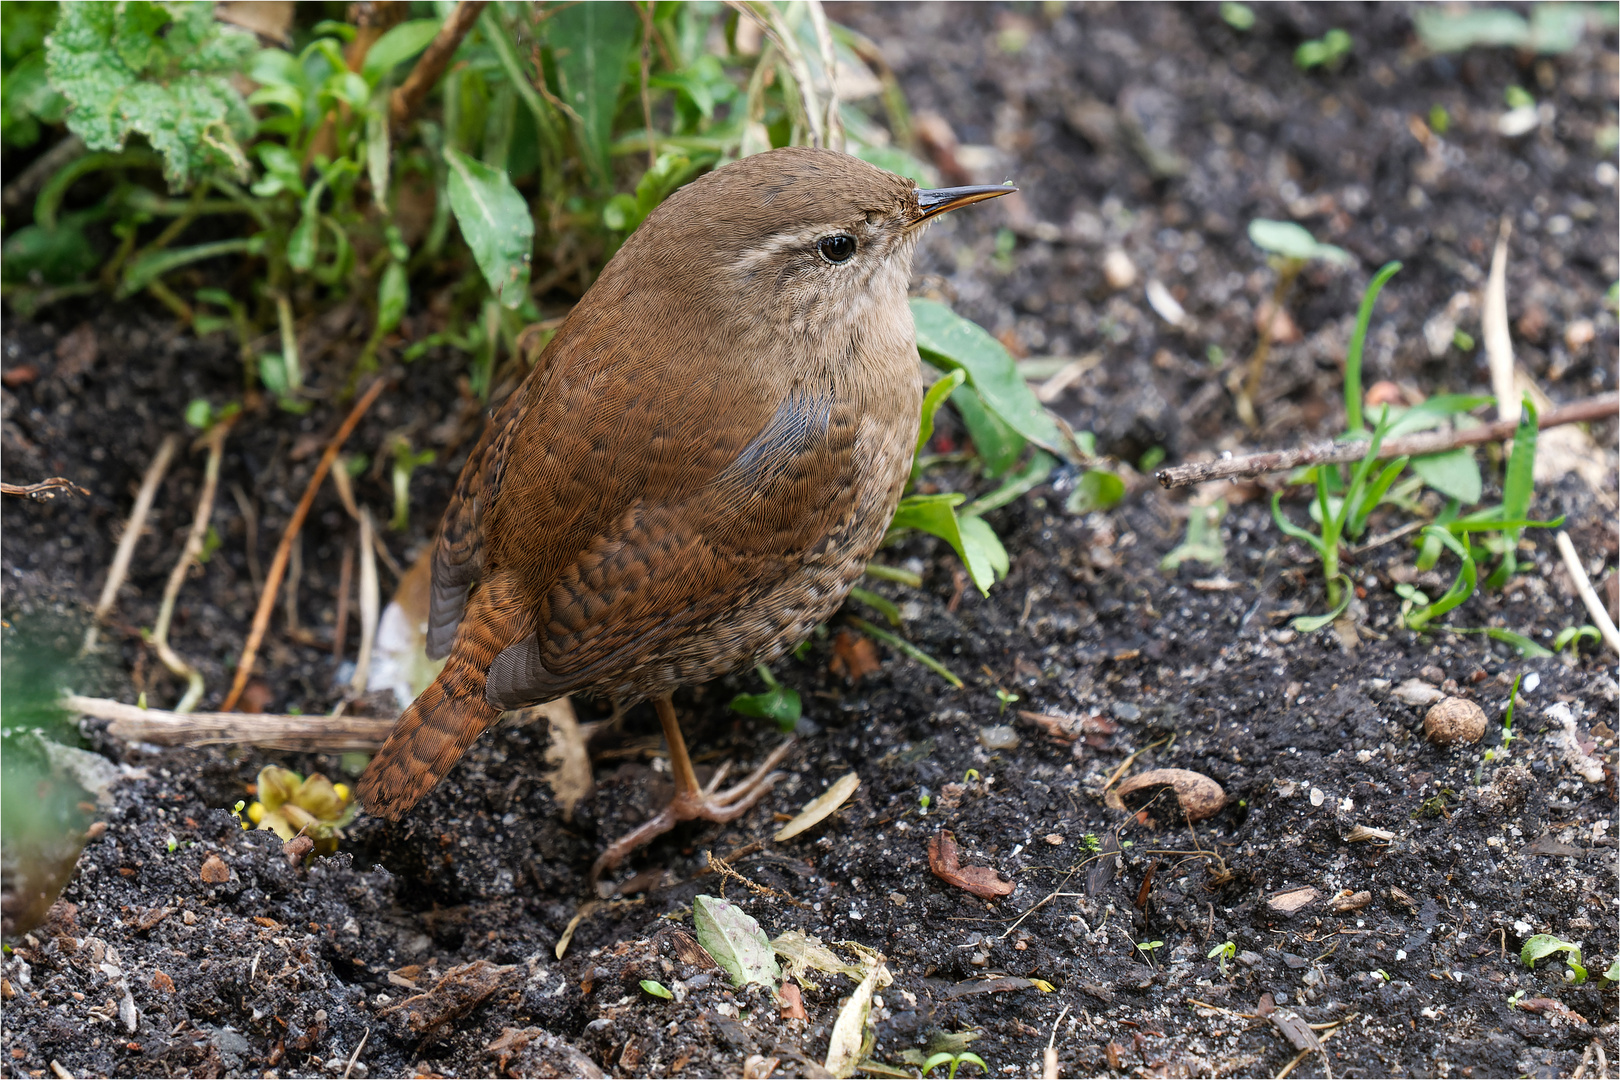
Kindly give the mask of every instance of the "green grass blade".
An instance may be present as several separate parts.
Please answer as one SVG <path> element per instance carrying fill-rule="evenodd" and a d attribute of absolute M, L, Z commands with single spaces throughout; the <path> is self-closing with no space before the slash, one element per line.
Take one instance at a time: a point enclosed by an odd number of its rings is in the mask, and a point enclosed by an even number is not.
<path fill-rule="evenodd" d="M 850 598 L 865 604 L 883 614 L 890 624 L 898 628 L 902 626 L 903 622 L 899 608 L 891 601 L 880 595 L 859 587 L 852 587 L 848 594 Z"/>
<path fill-rule="evenodd" d="M 1358 312 L 1355 328 L 1346 353 L 1344 390 L 1348 431 L 1357 432 L 1363 429 L 1362 392 L 1362 364 L 1364 344 L 1372 312 L 1379 294 L 1384 286 L 1403 266 L 1399 261 L 1391 261 L 1383 266 L 1372 279 L 1364 293 Z"/>
<path fill-rule="evenodd" d="M 859 630 L 879 640 L 938 674 L 954 687 L 960 690 L 964 686 L 963 682 L 939 661 L 924 651 L 894 634 L 880 628 L 857 616 L 847 616 L 848 621 Z"/>
<path fill-rule="evenodd" d="M 1280 505 L 1281 492 L 1273 492 L 1272 516 L 1280 531 L 1290 537 L 1308 544 L 1320 555 L 1325 554 L 1322 540 L 1308 531 L 1295 525 L 1282 513 Z"/>
<path fill-rule="evenodd" d="M 1371 483 L 1351 514 L 1347 527 L 1347 534 L 1357 539 L 1365 530 L 1367 519 L 1383 498 L 1408 463 L 1410 458 L 1403 456 L 1389 463 Z"/>
<path fill-rule="evenodd" d="M 1342 584 L 1343 597 L 1333 611 L 1323 615 L 1296 617 L 1290 624 L 1293 629 L 1301 633 L 1311 633 L 1331 624 L 1346 610 L 1353 595 L 1353 587 L 1348 577 L 1341 574 L 1337 577 Z"/>

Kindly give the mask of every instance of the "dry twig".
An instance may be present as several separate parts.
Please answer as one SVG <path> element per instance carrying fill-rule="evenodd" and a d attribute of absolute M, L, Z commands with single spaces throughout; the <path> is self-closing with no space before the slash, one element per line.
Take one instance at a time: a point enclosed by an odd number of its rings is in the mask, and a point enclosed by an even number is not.
<path fill-rule="evenodd" d="M 1319 442 L 1292 449 L 1176 466 L 1160 470 L 1154 475 L 1165 489 L 1211 481 L 1254 476 L 1311 465 L 1355 462 L 1364 457 L 1370 444 L 1364 440 L 1341 442 Z M 1510 438 L 1516 429 L 1517 419 L 1498 421 L 1466 429 L 1455 429 L 1449 432 L 1428 432 L 1387 440 L 1380 445 L 1380 459 L 1431 454 L 1470 445 Z M 1614 418 L 1620 409 L 1620 393 L 1611 392 L 1581 400 L 1543 414 L 1538 420 L 1541 429 L 1576 423 L 1601 421 Z"/>
<path fill-rule="evenodd" d="M 236 670 L 232 687 L 221 709 L 226 713 L 234 710 L 251 675 L 257 652 L 268 626 L 276 595 L 288 562 L 293 541 L 297 536 L 319 489 L 344 443 L 386 384 L 386 380 L 378 379 L 355 404 L 341 426 L 331 439 L 288 523 L 269 570 L 249 635 Z"/>
<path fill-rule="evenodd" d="M 408 122 L 444 71 L 456 50 L 487 5 L 487 0 L 460 0 L 452 13 L 441 26 L 436 36 L 418 60 L 404 83 L 390 97 L 390 117 L 396 128 Z"/>
<path fill-rule="evenodd" d="M 359 601 L 361 637 L 355 670 L 350 685 L 351 693 L 356 696 L 366 693 L 375 638 L 380 615 L 379 586 L 373 542 L 374 530 L 369 508 L 361 506 L 359 519 L 360 577 Z"/>
<path fill-rule="evenodd" d="M 1565 531 L 1560 530 L 1555 537 L 1565 567 L 1584 605 L 1610 648 L 1620 655 L 1620 633 L 1594 588 L 1580 561 L 1578 553 Z"/>
<path fill-rule="evenodd" d="M 85 635 L 82 651 L 87 653 L 95 649 L 101 623 L 111 611 L 128 571 L 135 547 L 142 532 L 157 490 L 180 444 L 180 436 L 171 434 L 165 437 L 144 476 L 133 508 L 117 547 L 112 565 L 95 609 L 92 623 Z"/>
<path fill-rule="evenodd" d="M 219 478 L 225 440 L 232 422 L 228 419 L 215 424 L 205 437 L 208 454 L 203 483 L 192 525 L 182 552 L 169 576 L 151 638 L 151 644 L 169 671 L 187 681 L 188 688 L 174 710 L 178 713 L 188 713 L 194 710 L 206 690 L 202 674 L 173 650 L 168 641 L 168 635 L 178 594 L 192 565 L 198 562 L 205 545 Z"/>
<path fill-rule="evenodd" d="M 21 497 L 30 497 L 41 501 L 51 499 L 59 492 L 88 496 L 90 491 L 62 477 L 51 477 L 33 484 L 19 485 L 0 482 L 0 494 Z"/>
<path fill-rule="evenodd" d="M 208 712 L 179 713 L 136 706 L 107 699 L 65 695 L 61 704 L 70 711 L 94 718 L 112 720 L 107 732 L 120 739 L 166 745 L 193 746 L 239 744 L 299 752 L 373 752 L 382 745 L 394 725 L 395 719 L 345 716 L 317 716 Z"/>

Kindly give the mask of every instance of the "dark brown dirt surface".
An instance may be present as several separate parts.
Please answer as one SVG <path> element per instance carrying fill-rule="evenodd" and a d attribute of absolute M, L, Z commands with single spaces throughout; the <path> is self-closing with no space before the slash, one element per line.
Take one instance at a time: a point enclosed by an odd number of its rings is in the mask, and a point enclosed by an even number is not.
<path fill-rule="evenodd" d="M 6 1076 L 85 1075 L 741 1075 L 751 1058 L 777 1059 L 777 1075 L 818 1075 L 849 979 L 832 975 L 804 996 L 808 1020 L 782 1019 L 768 995 L 732 989 L 686 942 L 693 896 L 722 891 L 707 851 L 777 896 L 726 889 L 773 936 L 790 929 L 882 950 L 895 979 L 874 1004 L 879 1063 L 968 1029 L 993 1075 L 1039 1075 L 1050 1043 L 1064 1075 L 1277 1075 L 1298 1052 L 1263 1006 L 1340 1028 L 1291 1075 L 1571 1076 L 1600 1040 L 1616 1060 L 1617 996 L 1595 976 L 1616 959 L 1615 665 L 1607 653 L 1528 661 L 1486 636 L 1404 631 L 1392 585 L 1411 576 L 1405 540 L 1363 552 L 1352 566 L 1360 640 L 1289 630 L 1290 616 L 1324 609 L 1319 568 L 1275 529 L 1263 498 L 1236 503 L 1221 525 L 1225 563 L 1159 568 L 1185 531 L 1186 500 L 1141 481 L 1113 512 L 1064 514 L 1071 472 L 990 516 L 1013 556 L 1012 574 L 981 599 L 931 541 L 911 540 L 882 558 L 924 574 L 923 589 L 873 585 L 903 607 L 907 636 L 965 678 L 960 691 L 879 645 L 883 668 L 853 684 L 829 671 L 838 624 L 777 674 L 802 694 L 816 730 L 799 740 L 778 790 L 732 827 L 685 827 L 631 860 L 637 890 L 584 911 L 561 961 L 554 950 L 585 902 L 585 871 L 601 845 L 657 808 L 669 788 L 648 708 L 595 739 L 597 793 L 564 822 L 545 778 L 543 725 L 498 729 L 399 826 L 361 819 L 339 855 L 294 868 L 269 833 L 241 831 L 228 811 L 268 760 L 344 777 L 340 758 L 120 745 L 86 723 L 86 744 L 126 768 L 49 920 L 7 944 L 1 1065 Z M 1263 6 L 1247 35 L 1229 29 L 1212 6 L 930 6 L 835 10 L 883 46 L 917 111 L 938 113 L 958 137 L 968 180 L 1015 178 L 1022 204 L 941 224 L 923 244 L 918 281 L 1032 356 L 1101 354 L 1101 362 L 1053 406 L 1127 462 L 1158 444 L 1175 460 L 1213 450 L 1280 445 L 1341 430 L 1339 365 L 1364 281 L 1387 258 L 1406 261 L 1373 318 L 1367 373 L 1427 392 L 1489 392 L 1482 355 L 1427 344 L 1424 328 L 1460 294 L 1457 325 L 1479 339 L 1479 298 L 1501 215 L 1514 219 L 1507 292 L 1520 363 L 1557 402 L 1616 386 L 1616 321 L 1603 297 L 1620 272 L 1614 162 L 1595 143 L 1617 121 L 1614 32 L 1547 59 L 1493 50 L 1425 57 L 1400 6 Z M 240 384 L 232 350 L 178 333 L 158 309 L 58 307 L 4 329 L 3 447 L 8 482 L 67 475 L 92 496 L 3 506 L 4 649 L 78 642 L 145 464 L 193 396 L 229 400 Z M 321 405 L 301 419 L 267 408 L 243 417 L 228 442 L 214 556 L 182 593 L 173 644 L 203 670 L 216 706 L 242 644 L 268 557 L 342 409 Z M 66 675 L 82 690 L 167 705 L 181 689 L 140 643 L 191 518 L 203 461 L 187 452 L 165 481 L 99 659 Z M 455 358 L 431 355 L 405 367 L 349 446 L 377 461 L 396 432 L 441 452 L 413 481 L 411 529 L 386 539 L 402 563 L 426 545 L 476 424 L 454 384 Z M 1243 231 L 1260 216 L 1298 220 L 1357 256 L 1355 269 L 1306 273 L 1289 304 L 1301 340 L 1274 349 L 1258 435 L 1244 436 L 1208 346 L 1241 363 L 1275 279 Z M 1514 580 L 1451 613 L 1455 626 L 1512 628 L 1539 641 L 1584 620 L 1547 530 L 1528 531 Z M 1598 577 L 1616 565 L 1614 429 L 1600 427 L 1602 491 L 1573 474 L 1538 486 L 1534 515 L 1559 516 Z M 329 646 L 296 644 L 279 611 L 261 667 L 266 711 L 325 712 L 342 698 Z M 1165 794 L 1140 816 L 1107 808 L 1103 788 L 1136 752 L 1130 769 L 1195 769 L 1225 787 L 1226 809 L 1190 827 Z M 700 760 L 758 760 L 779 736 L 725 708 L 746 675 L 676 698 Z M 328 486 L 303 533 L 300 622 L 329 635 L 348 519 Z M 1423 738 L 1423 687 L 1476 701 L 1489 719 L 1484 742 L 1442 749 Z M 929 872 L 928 838 L 952 830 L 966 864 L 993 867 L 1015 886 L 995 902 L 975 898 Z M 862 786 L 830 821 L 777 844 L 771 812 L 790 814 L 851 769 Z M 1292 48 L 1337 24 L 1352 32 L 1356 51 L 1340 72 L 1297 72 Z M 1553 117 L 1516 142 L 1495 133 L 1506 85 L 1529 87 Z M 1526 969 L 1518 949 L 1543 932 L 1580 943 L 1591 980 L 1575 986 L 1556 957 Z M 355 331 L 334 320 L 316 379 L 339 385 Z M 391 504 L 386 467 L 360 474 L 356 495 L 380 513 Z M 1190 316 L 1173 329 L 1145 301 L 1155 278 Z M 1136 282 L 1116 291 L 1100 268 L 1115 247 L 1133 262 Z M 1440 103 L 1453 125 L 1429 147 L 1411 123 Z M 1572 769 L 1561 716 L 1602 773 L 1591 782 Z M 1511 683 L 1523 675 L 1510 746 L 1500 723 Z M 1374 533 L 1409 520 L 1394 509 L 1374 517 Z M 674 1001 L 642 992 L 643 978 L 673 988 Z"/>

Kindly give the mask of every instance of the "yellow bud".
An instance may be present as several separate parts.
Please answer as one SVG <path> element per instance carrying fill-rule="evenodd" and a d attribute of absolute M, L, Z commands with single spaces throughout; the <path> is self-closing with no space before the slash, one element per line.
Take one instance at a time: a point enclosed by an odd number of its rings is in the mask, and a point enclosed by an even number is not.
<path fill-rule="evenodd" d="M 255 801 L 247 808 L 247 816 L 249 820 L 256 825 L 262 822 L 266 813 L 266 808 L 261 802 Z"/>
<path fill-rule="evenodd" d="M 351 790 L 348 785 L 340 782 L 333 785 L 334 790 L 339 797 L 346 803 L 350 801 L 351 797 Z"/>

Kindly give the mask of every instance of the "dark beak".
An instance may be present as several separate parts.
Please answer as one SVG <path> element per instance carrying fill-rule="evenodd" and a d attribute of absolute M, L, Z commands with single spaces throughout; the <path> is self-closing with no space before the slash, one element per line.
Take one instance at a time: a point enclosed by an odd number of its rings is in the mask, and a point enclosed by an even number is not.
<path fill-rule="evenodd" d="M 934 217 L 963 206 L 1016 192 L 1018 188 L 1008 185 L 981 185 L 936 189 L 920 189 L 916 191 L 918 202 L 919 214 L 909 225 L 914 227 Z"/>

